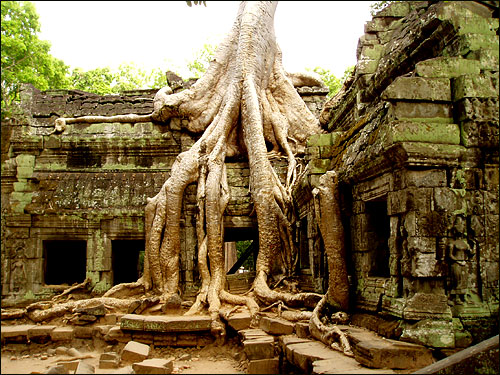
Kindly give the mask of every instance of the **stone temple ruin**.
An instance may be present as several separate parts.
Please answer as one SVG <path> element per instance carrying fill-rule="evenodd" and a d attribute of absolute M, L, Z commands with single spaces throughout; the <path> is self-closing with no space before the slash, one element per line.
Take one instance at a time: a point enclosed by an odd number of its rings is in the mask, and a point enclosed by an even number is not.
<path fill-rule="evenodd" d="M 498 5 L 491 2 L 396 2 L 374 16 L 358 43 L 356 69 L 337 96 L 327 102 L 325 87 L 297 87 L 298 92 L 327 132 L 309 137 L 303 162 L 308 166 L 293 194 L 299 219 L 294 234 L 299 251 L 296 273 L 300 290 L 325 293 L 328 269 L 314 212 L 313 191 L 323 173 L 334 168 L 340 175 L 343 225 L 345 229 L 351 299 L 352 324 L 375 332 L 382 337 L 418 344 L 446 353 L 473 345 L 498 333 L 499 289 L 499 38 Z M 102 294 L 114 285 L 137 280 L 144 243 L 144 209 L 147 197 L 154 196 L 168 176 L 175 157 L 194 143 L 194 136 L 187 131 L 184 119 L 175 118 L 166 123 L 114 124 L 70 124 L 63 133 L 54 132 L 54 119 L 63 116 L 150 114 L 155 90 L 139 90 L 116 95 L 99 96 L 79 91 L 39 91 L 27 85 L 22 93 L 22 115 L 2 124 L 2 231 L 1 254 L 2 307 L 17 306 L 51 298 L 73 284 L 89 278 L 93 294 Z M 226 242 L 257 240 L 257 229 L 248 188 L 249 165 L 242 159 L 227 163 L 231 198 L 224 217 Z M 186 301 L 194 297 L 199 287 L 195 217 L 196 185 L 190 185 L 183 200 L 181 267 L 182 296 Z M 247 292 L 252 280 L 252 272 L 228 275 L 227 289 L 235 293 Z M 273 164 L 280 177 L 286 174 L 286 161 L 276 158 Z M 190 84 L 170 79 L 174 92 Z"/>

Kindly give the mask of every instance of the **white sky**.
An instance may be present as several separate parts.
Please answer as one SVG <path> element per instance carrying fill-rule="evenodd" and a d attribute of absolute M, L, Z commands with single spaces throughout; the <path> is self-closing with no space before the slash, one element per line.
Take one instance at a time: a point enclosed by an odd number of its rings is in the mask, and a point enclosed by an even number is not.
<path fill-rule="evenodd" d="M 73 68 L 79 67 L 85 70 L 108 66 L 115 70 L 121 63 L 132 63 L 142 67 L 176 71 L 184 78 L 189 78 L 185 64 L 193 60 L 195 52 L 201 49 L 205 43 L 217 45 L 230 30 L 237 12 L 239 1 L 208 1 L 206 5 L 188 7 L 185 1 L 33 1 L 40 18 L 41 28 L 40 39 L 52 42 L 51 54 Z M 282 51 L 285 70 L 295 72 L 318 66 L 328 69 L 340 78 L 348 66 L 355 65 L 357 41 L 364 34 L 364 24 L 371 19 L 369 6 L 373 1 L 283 1 L 278 4 L 275 16 L 275 29 L 277 41 Z"/>

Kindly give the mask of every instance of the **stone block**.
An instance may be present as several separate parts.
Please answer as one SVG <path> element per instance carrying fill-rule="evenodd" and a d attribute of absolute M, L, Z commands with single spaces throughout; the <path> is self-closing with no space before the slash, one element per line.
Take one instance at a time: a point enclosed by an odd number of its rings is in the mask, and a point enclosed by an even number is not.
<path fill-rule="evenodd" d="M 288 335 L 294 333 L 294 324 L 286 320 L 278 318 L 271 318 L 265 316 L 261 318 L 259 326 L 262 330 L 270 334 L 277 335 Z"/>
<path fill-rule="evenodd" d="M 313 175 L 316 174 L 323 174 L 327 172 L 325 171 L 328 171 L 331 162 L 330 159 L 312 159 L 308 164 L 309 168 L 309 174 Z"/>
<path fill-rule="evenodd" d="M 92 307 L 80 308 L 76 309 L 75 312 L 83 315 L 87 315 L 102 316 L 106 315 L 106 310 L 104 306 L 105 305 L 101 303 L 97 305 Z"/>
<path fill-rule="evenodd" d="M 318 341 L 311 341 L 302 343 L 290 344 L 286 346 L 286 358 L 293 364 L 301 369 L 305 373 L 311 373 L 312 369 L 312 364 L 314 361 L 328 359 L 337 359 L 343 356 L 340 352 L 336 352 L 328 347 L 324 344 Z"/>
<path fill-rule="evenodd" d="M 328 146 L 332 144 L 332 138 L 330 133 L 326 134 L 314 134 L 310 136 L 307 140 L 307 147 L 322 146 Z"/>
<path fill-rule="evenodd" d="M 177 346 L 176 342 L 177 340 L 177 335 L 174 333 L 163 333 L 155 332 L 153 336 L 153 342 L 154 346 Z"/>
<path fill-rule="evenodd" d="M 37 326 L 33 327 L 28 330 L 28 336 L 29 340 L 34 342 L 43 344 L 51 340 L 51 332 L 57 327 L 53 325 L 46 325 L 48 326 L 42 325 L 44 326 Z"/>
<path fill-rule="evenodd" d="M 28 333 L 29 329 L 36 327 L 35 325 L 23 325 L 5 326 L 1 325 L 1 341 L 4 342 L 24 342 L 24 343 L 28 342 Z"/>
<path fill-rule="evenodd" d="M 247 329 L 239 331 L 238 334 L 240 337 L 242 341 L 253 338 L 262 337 L 269 337 L 269 336 L 266 332 L 261 329 L 249 328 L 251 329 Z"/>
<path fill-rule="evenodd" d="M 244 351 L 250 361 L 251 360 L 273 358 L 275 350 L 274 339 L 273 337 L 268 335 L 269 336 L 258 337 L 250 339 L 243 341 L 243 345 Z"/>
<path fill-rule="evenodd" d="M 356 70 L 358 74 L 371 74 L 376 72 L 378 66 L 379 60 L 369 59 L 365 59 L 363 60 L 359 60 L 357 66 L 356 65 Z"/>
<path fill-rule="evenodd" d="M 196 316 L 143 316 L 143 331 L 169 332 L 182 332 L 205 331 L 209 331 L 211 327 L 211 320 L 209 316 L 198 315 Z M 132 329 L 131 327 L 126 329 Z M 124 321 L 122 317 L 122 322 Z"/>
<path fill-rule="evenodd" d="M 229 326 L 235 330 L 238 331 L 245 329 L 248 329 L 250 326 L 251 318 L 250 314 L 245 312 L 240 312 L 242 313 L 237 313 L 232 315 L 228 317 L 227 321 Z"/>
<path fill-rule="evenodd" d="M 437 77 L 450 78 L 457 77 L 468 74 L 475 75 L 479 75 L 480 71 L 480 65 L 479 61 L 470 59 L 465 59 L 461 57 L 438 57 L 418 62 L 415 66 L 415 71 L 418 77 Z"/>
<path fill-rule="evenodd" d="M 123 332 L 119 326 L 112 327 L 104 337 L 105 342 L 106 341 L 113 342 L 127 342 L 131 340 L 133 336 L 129 333 Z"/>
<path fill-rule="evenodd" d="M 125 346 L 122 351 L 121 356 L 121 360 L 130 362 L 141 361 L 145 359 L 149 356 L 150 350 L 150 346 L 148 345 L 133 341 L 129 341 Z"/>
<path fill-rule="evenodd" d="M 447 123 L 438 123 L 411 121 L 394 121 L 389 124 L 387 131 L 386 146 L 399 142 L 422 142 L 444 144 L 460 144 L 460 137 L 461 133 L 459 124 Z"/>
<path fill-rule="evenodd" d="M 352 346 L 355 358 L 359 363 L 367 367 L 383 369 L 415 369 L 424 367 L 434 362 L 432 352 L 427 348 L 423 346 L 410 343 L 406 343 L 390 339 L 375 338 L 371 339 L 363 340 Z"/>
<path fill-rule="evenodd" d="M 309 323 L 307 322 L 297 322 L 295 325 L 295 331 L 297 335 L 297 337 L 302 338 L 308 338 L 310 334 L 309 329 Z"/>
<path fill-rule="evenodd" d="M 270 359 L 251 360 L 248 365 L 247 374 L 279 374 L 279 358 L 268 358 Z"/>
<path fill-rule="evenodd" d="M 398 101 L 391 103 L 390 112 L 395 119 L 400 120 L 405 120 L 421 122 L 440 123 L 453 123 L 452 108 L 451 104 L 442 102 L 441 103 L 433 102 L 413 102 Z"/>
<path fill-rule="evenodd" d="M 425 319 L 413 324 L 409 324 L 404 327 L 400 339 L 402 341 L 409 342 L 435 348 L 455 348 L 455 330 L 451 320 L 437 320 Z"/>
<path fill-rule="evenodd" d="M 455 109 L 456 119 L 458 122 L 467 121 L 495 121 L 499 115 L 499 107 L 497 98 L 463 98 L 455 103 Z"/>
<path fill-rule="evenodd" d="M 413 77 L 397 77 L 383 92 L 381 97 L 385 100 L 396 100 L 441 101 L 451 101 L 451 91 L 450 80 L 447 78 L 435 78 Z"/>
<path fill-rule="evenodd" d="M 461 143 L 466 147 L 481 147 L 494 148 L 498 146 L 499 140 L 499 132 L 498 123 L 493 121 L 463 121 L 461 124 Z"/>
<path fill-rule="evenodd" d="M 499 88 L 495 84 L 491 76 L 480 76 L 464 75 L 459 77 L 452 79 L 452 98 L 454 102 L 466 98 L 498 98 L 499 94 Z"/>
<path fill-rule="evenodd" d="M 194 333 L 177 333 L 176 346 L 197 346 L 198 344 L 198 334 Z"/>
<path fill-rule="evenodd" d="M 75 374 L 94 374 L 95 372 L 95 367 L 92 365 L 84 361 L 79 361 L 78 365 L 75 371 Z"/>
<path fill-rule="evenodd" d="M 136 374 L 170 374 L 173 370 L 173 366 L 174 358 L 162 359 L 156 358 L 154 359 L 147 359 L 139 363 L 135 363 L 131 366 Z"/>
<path fill-rule="evenodd" d="M 61 365 L 68 371 L 72 373 L 76 370 L 80 361 L 81 360 L 74 359 L 76 360 L 69 360 L 59 361 L 58 360 L 57 365 Z"/>
<path fill-rule="evenodd" d="M 133 314 L 127 314 L 123 316 L 122 316 L 120 320 L 120 327 L 121 329 L 143 331 L 144 329 L 144 322 L 145 316 Z"/>
<path fill-rule="evenodd" d="M 74 328 L 74 338 L 89 339 L 93 338 L 92 337 L 92 335 L 93 327 L 89 326 L 77 326 L 75 327 Z"/>
<path fill-rule="evenodd" d="M 447 295 L 435 293 L 417 293 L 407 300 L 406 305 L 403 310 L 403 318 L 410 320 L 417 320 L 429 318 L 438 319 L 452 319 L 452 313 L 448 303 Z"/>
<path fill-rule="evenodd" d="M 408 3 L 404 2 L 393 2 L 380 11 L 376 13 L 373 17 L 375 18 L 384 17 L 404 17 L 409 13 L 410 9 L 410 7 Z"/>

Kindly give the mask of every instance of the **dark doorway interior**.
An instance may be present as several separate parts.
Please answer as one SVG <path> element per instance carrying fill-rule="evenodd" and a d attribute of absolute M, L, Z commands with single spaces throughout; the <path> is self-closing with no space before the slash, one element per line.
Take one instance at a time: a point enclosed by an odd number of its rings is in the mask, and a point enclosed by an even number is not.
<path fill-rule="evenodd" d="M 43 241 L 44 261 L 44 281 L 46 285 L 55 285 L 66 284 L 71 285 L 75 283 L 79 283 L 84 281 L 86 276 L 86 251 L 87 243 L 83 240 L 48 240 Z"/>
<path fill-rule="evenodd" d="M 144 254 L 145 244 L 145 240 L 112 240 L 112 259 L 113 281 L 113 285 L 137 281 L 143 270 L 143 263 L 141 253 Z"/>
<path fill-rule="evenodd" d="M 367 228 L 368 242 L 372 256 L 371 259 L 371 270 L 368 276 L 381 277 L 390 277 L 389 266 L 389 247 L 388 243 L 390 232 L 390 224 L 389 217 L 387 214 L 387 204 L 386 200 L 379 200 L 375 201 L 366 202 Z"/>
<path fill-rule="evenodd" d="M 236 262 L 228 267 L 227 274 L 235 274 L 242 266 L 245 271 L 254 271 L 258 249 L 258 234 L 257 230 L 251 227 L 232 227 L 230 228 L 225 228 L 224 237 L 224 242 L 236 242 L 237 259 Z"/>

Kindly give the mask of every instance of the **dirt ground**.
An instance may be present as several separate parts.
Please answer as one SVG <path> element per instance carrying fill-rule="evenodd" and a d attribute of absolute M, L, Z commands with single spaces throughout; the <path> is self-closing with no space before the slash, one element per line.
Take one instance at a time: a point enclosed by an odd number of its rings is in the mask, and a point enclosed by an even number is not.
<path fill-rule="evenodd" d="M 171 347 L 155 348 L 151 351 L 149 358 L 167 358 L 174 357 L 174 374 L 246 374 L 246 361 L 238 362 L 242 349 L 233 341 L 228 341 L 227 345 L 220 347 L 212 345 L 201 348 L 175 348 Z M 46 373 L 49 368 L 56 365 L 58 361 L 76 359 L 63 355 L 52 354 L 57 345 L 50 343 L 44 345 L 31 343 L 32 344 L 9 344 L 2 347 L 1 358 L 1 374 L 21 374 Z M 113 351 L 118 352 L 124 345 L 117 345 L 112 347 L 94 348 L 81 339 L 80 342 L 72 342 L 70 347 L 67 343 L 66 348 L 75 347 L 83 356 L 84 361 L 94 366 L 96 374 L 123 373 L 130 373 L 131 364 L 122 362 L 119 369 L 99 369 L 99 360 L 100 354 L 106 351 Z"/>

